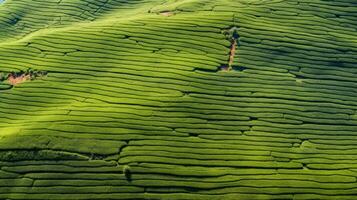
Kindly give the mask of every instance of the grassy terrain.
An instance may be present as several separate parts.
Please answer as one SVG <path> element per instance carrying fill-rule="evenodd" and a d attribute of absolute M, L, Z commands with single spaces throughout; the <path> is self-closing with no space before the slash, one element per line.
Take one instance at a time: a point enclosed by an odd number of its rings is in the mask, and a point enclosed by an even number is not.
<path fill-rule="evenodd" d="M 258 199 L 347 199 L 357 199 L 357 4 L 355 0 L 136 0 L 6 0 L 0 7 L 0 70 L 3 80 L 0 85 L 0 199 L 203 199 L 253 200 Z M 48 73 L 47 75 L 15 85 L 6 80 L 7 74 L 30 70 Z M 230 40 L 232 30 L 236 30 L 236 47 Z M 219 70 L 232 61 L 232 71 Z"/>

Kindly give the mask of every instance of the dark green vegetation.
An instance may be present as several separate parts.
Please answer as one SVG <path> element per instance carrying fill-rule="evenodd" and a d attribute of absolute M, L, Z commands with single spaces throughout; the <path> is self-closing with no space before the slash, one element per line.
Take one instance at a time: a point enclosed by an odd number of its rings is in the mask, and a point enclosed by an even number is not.
<path fill-rule="evenodd" d="M 164 0 L 8 0 L 0 6 L 0 71 L 5 74 L 31 69 L 48 72 L 46 77 L 25 82 L 12 87 L 5 81 L 0 84 L 0 199 L 203 199 L 252 200 L 257 199 L 357 199 L 357 4 L 355 0 Z M 228 64 L 231 44 L 229 30 L 239 38 L 231 71 L 219 70 L 220 66 Z"/>

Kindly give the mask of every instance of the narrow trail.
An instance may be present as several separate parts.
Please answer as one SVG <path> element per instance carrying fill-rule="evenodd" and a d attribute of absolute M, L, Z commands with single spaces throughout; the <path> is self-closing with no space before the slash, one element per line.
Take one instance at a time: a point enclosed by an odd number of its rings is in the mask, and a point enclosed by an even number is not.
<path fill-rule="evenodd" d="M 230 53 L 228 65 L 229 67 L 228 66 L 228 71 L 232 70 L 232 66 L 234 61 L 235 54 L 237 46 L 237 39 L 233 39 L 232 44 L 230 49 Z"/>
<path fill-rule="evenodd" d="M 233 66 L 235 55 L 239 42 L 239 37 L 240 37 L 238 33 L 238 28 L 234 26 L 225 32 L 226 35 L 228 40 L 231 42 L 230 50 L 229 53 L 228 64 L 222 65 L 221 68 L 222 71 L 229 71 L 233 70 Z"/>

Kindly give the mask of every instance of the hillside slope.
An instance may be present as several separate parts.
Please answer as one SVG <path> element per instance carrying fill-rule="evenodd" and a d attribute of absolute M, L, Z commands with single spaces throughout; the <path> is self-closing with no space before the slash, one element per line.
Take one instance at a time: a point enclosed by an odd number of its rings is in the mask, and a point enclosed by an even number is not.
<path fill-rule="evenodd" d="M 33 0 L 6 0 L 0 7 L 0 125 L 0 199 L 231 199 L 235 200 L 272 199 L 357 199 L 357 39 L 357 3 L 353 0 Z"/>

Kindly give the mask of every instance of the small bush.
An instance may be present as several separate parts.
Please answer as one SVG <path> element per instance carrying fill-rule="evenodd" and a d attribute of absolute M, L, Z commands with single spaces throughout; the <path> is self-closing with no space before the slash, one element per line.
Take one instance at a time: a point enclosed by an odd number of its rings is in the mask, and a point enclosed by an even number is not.
<path fill-rule="evenodd" d="M 131 181 L 131 170 L 129 165 L 125 165 L 123 169 L 123 172 L 125 176 L 128 181 Z"/>

